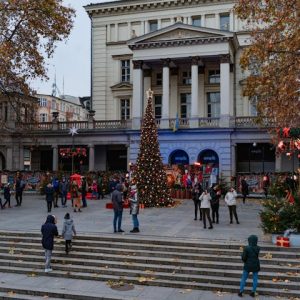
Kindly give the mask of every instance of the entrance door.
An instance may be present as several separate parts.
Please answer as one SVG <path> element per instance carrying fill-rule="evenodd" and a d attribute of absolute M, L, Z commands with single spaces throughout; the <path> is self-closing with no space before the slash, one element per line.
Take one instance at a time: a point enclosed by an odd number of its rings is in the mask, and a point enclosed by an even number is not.
<path fill-rule="evenodd" d="M 118 149 L 108 148 L 107 151 L 107 170 L 112 171 L 122 170 L 123 171 L 127 171 L 127 150 L 124 146 L 124 148 Z"/>
<path fill-rule="evenodd" d="M 6 169 L 5 158 L 3 154 L 3 153 L 0 152 L 0 170 L 5 170 Z"/>

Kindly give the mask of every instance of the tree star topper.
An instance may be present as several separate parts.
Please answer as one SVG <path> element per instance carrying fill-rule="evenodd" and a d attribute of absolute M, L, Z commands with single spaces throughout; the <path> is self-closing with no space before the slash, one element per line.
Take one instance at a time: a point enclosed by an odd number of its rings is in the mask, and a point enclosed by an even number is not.
<path fill-rule="evenodd" d="M 74 125 L 72 128 L 69 128 L 69 135 L 70 133 L 73 137 L 75 134 L 78 134 L 78 127 L 77 129 Z"/>
<path fill-rule="evenodd" d="M 151 98 L 152 99 L 153 98 L 153 94 L 154 94 L 152 90 L 150 88 L 146 91 L 147 97 L 147 98 Z"/>

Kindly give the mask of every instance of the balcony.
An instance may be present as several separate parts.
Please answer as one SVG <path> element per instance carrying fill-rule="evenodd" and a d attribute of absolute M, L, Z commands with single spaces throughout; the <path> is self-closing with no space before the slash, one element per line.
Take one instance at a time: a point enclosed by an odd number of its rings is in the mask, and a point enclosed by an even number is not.
<path fill-rule="evenodd" d="M 132 120 L 111 120 L 103 121 L 95 120 L 93 121 L 76 121 L 64 122 L 22 123 L 16 124 L 16 128 L 20 130 L 37 131 L 64 131 L 70 128 L 75 127 L 81 130 L 128 130 L 132 129 Z M 179 118 L 178 121 L 175 117 L 170 119 L 156 119 L 155 121 L 159 129 L 173 129 L 176 127 L 177 129 L 198 128 L 221 128 L 222 126 L 219 118 Z M 228 128 L 267 128 L 274 127 L 274 122 L 267 118 L 247 117 L 231 117 Z"/>

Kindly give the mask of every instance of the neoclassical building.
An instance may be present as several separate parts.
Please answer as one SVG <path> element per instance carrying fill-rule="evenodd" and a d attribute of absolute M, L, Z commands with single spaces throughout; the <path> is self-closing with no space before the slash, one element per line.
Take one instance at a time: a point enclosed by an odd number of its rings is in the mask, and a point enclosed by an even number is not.
<path fill-rule="evenodd" d="M 200 163 L 207 171 L 207 176 L 211 174 L 229 179 L 238 173 L 259 173 L 296 170 L 299 165 L 298 158 L 289 159 L 284 155 L 276 157 L 267 129 L 270 125 L 266 119 L 262 127 L 257 125 L 255 103 L 243 95 L 244 80 L 248 74 L 241 70 L 239 62 L 242 51 L 249 44 L 249 35 L 243 24 L 233 12 L 234 0 L 121 0 L 84 6 L 91 20 L 91 99 L 92 111 L 87 122 L 61 122 L 56 119 L 42 126 L 27 125 L 34 134 L 39 145 L 32 145 L 32 141 L 25 138 L 11 146 L 0 145 L 0 161 L 9 160 L 13 152 L 18 158 L 8 165 L 13 169 L 21 169 L 24 164 L 23 150 L 32 148 L 30 169 L 50 169 L 57 170 L 60 166 L 67 165 L 60 155 L 61 148 L 77 146 L 86 147 L 87 156 L 83 162 L 83 170 L 127 169 L 129 163 L 134 163 L 138 155 L 140 136 L 140 127 L 147 99 L 146 92 L 149 88 L 154 91 L 153 103 L 155 118 L 158 126 L 161 155 L 165 164 L 180 164 L 189 165 Z M 68 127 L 79 127 L 79 132 L 74 141 L 68 134 Z"/>
<path fill-rule="evenodd" d="M 249 35 L 243 24 L 233 12 L 234 0 L 214 0 L 210 1 L 198 0 L 121 0 L 115 2 L 92 4 L 84 7 L 91 18 L 92 34 L 92 57 L 91 61 L 92 85 L 91 89 L 93 108 L 96 113 L 95 118 L 103 120 L 122 120 L 130 125 L 133 130 L 129 133 L 128 160 L 134 162 L 138 154 L 139 130 L 147 99 L 146 92 L 150 87 L 154 92 L 153 104 L 155 117 L 159 128 L 159 139 L 164 163 L 178 163 L 191 164 L 198 162 L 213 166 L 218 174 L 228 177 L 237 173 L 292 171 L 299 163 L 297 158 L 292 161 L 283 156 L 277 158 L 266 129 L 269 125 L 266 121 L 265 128 L 259 128 L 255 122 L 256 111 L 254 103 L 243 95 L 243 83 L 247 74 L 242 72 L 239 61 L 243 49 L 249 42 Z M 179 123 L 179 128 L 173 128 Z"/>

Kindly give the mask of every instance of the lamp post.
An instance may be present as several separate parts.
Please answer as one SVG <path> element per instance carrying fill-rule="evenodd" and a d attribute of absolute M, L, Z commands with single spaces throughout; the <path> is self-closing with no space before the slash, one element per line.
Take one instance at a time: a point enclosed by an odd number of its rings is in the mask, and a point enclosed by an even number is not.
<path fill-rule="evenodd" d="M 74 151 L 73 153 L 74 149 L 74 135 L 77 134 L 78 134 L 78 127 L 77 129 L 74 125 L 72 128 L 69 128 L 69 134 L 73 135 L 72 136 L 72 148 L 71 152 L 72 158 L 72 164 L 71 171 L 73 175 L 74 172 Z"/>

